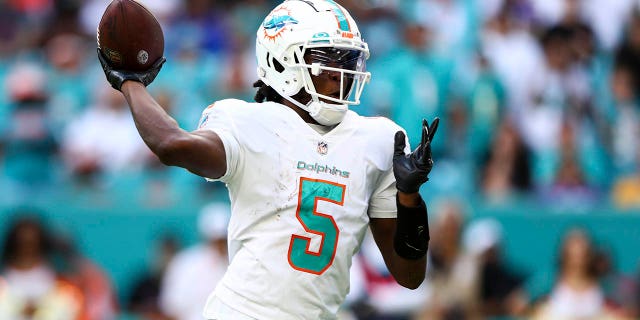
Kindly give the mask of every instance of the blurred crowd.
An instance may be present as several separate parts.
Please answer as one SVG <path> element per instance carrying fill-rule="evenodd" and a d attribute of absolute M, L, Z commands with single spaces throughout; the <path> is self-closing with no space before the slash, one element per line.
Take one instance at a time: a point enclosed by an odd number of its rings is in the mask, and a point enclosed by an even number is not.
<path fill-rule="evenodd" d="M 346 0 L 341 2 L 356 18 L 373 54 L 367 65 L 373 76 L 356 111 L 365 115 L 386 115 L 407 129 L 413 145 L 420 136 L 420 119 L 440 116 L 442 129 L 434 145 L 437 163 L 428 196 L 458 194 L 495 207 L 527 203 L 553 210 L 581 212 L 604 208 L 622 211 L 640 208 L 640 128 L 638 102 L 640 83 L 640 1 L 633 0 Z M 132 190 L 140 186 L 170 190 L 179 198 L 188 185 L 206 186 L 181 171 L 173 172 L 160 165 L 138 136 L 122 97 L 107 86 L 95 57 L 95 30 L 108 0 L 6 0 L 0 2 L 0 133 L 0 159 L 2 166 L 0 185 L 10 191 L 0 197 L 2 203 L 22 203 L 29 194 L 29 201 L 65 191 L 76 192 L 75 185 L 107 192 L 117 182 Z M 145 2 L 159 19 L 164 29 L 168 62 L 150 90 L 186 130 L 194 129 L 202 109 L 215 100 L 231 97 L 253 100 L 255 75 L 254 39 L 257 26 L 276 1 L 256 0 L 235 1 L 169 0 Z"/>
<path fill-rule="evenodd" d="M 373 79 L 363 93 L 362 104 L 352 109 L 364 115 L 387 115 L 406 129 L 414 146 L 419 138 L 421 118 L 441 117 L 439 134 L 434 144 L 435 167 L 423 193 L 428 200 L 453 196 L 469 203 L 520 212 L 535 207 L 537 212 L 623 212 L 640 210 L 640 0 L 344 0 L 339 2 L 353 13 L 372 53 L 367 65 Z M 106 84 L 96 57 L 95 31 L 108 0 L 0 0 L 0 207 L 82 201 L 108 208 L 125 202 L 157 209 L 196 199 L 205 204 L 225 191 L 182 170 L 163 167 L 140 139 L 123 97 Z M 585 229 L 568 230 L 558 250 L 557 273 L 553 287 L 539 297 L 527 291 L 528 275 L 510 266 L 501 253 L 502 236 L 500 224 L 494 220 L 464 221 L 473 213 L 452 202 L 436 209 L 431 220 L 432 236 L 427 280 L 419 290 L 410 292 L 398 287 L 386 271 L 369 237 L 354 262 L 351 290 L 344 313 L 344 319 L 475 319 L 502 315 L 538 319 L 622 319 L 640 316 L 636 279 L 619 274 Z M 73 247 L 74 241 L 63 235 L 52 236 L 44 223 L 26 211 L 7 229 L 0 261 L 0 318 L 48 319 L 47 312 L 68 319 L 110 319 L 125 311 L 145 319 L 194 319 L 194 303 L 215 284 L 226 263 L 219 218 L 201 219 L 203 244 L 178 254 L 180 246 L 173 238 L 159 240 L 157 262 L 120 302 L 106 272 Z M 162 24 L 165 37 L 165 54 L 168 61 L 149 90 L 185 130 L 195 129 L 202 110 L 213 101 L 231 97 L 253 100 L 255 75 L 254 37 L 259 23 L 278 1 L 258 0 L 144 0 Z M 199 268 L 210 270 L 207 281 L 192 280 Z M 170 294 L 162 293 L 165 282 L 174 288 Z"/>
<path fill-rule="evenodd" d="M 532 291 L 531 283 L 537 281 L 530 272 L 506 258 L 503 247 L 508 240 L 498 219 L 484 217 L 470 220 L 461 203 L 451 201 L 442 203 L 431 211 L 431 235 L 426 279 L 418 289 L 410 290 L 398 285 L 389 272 L 370 233 L 366 235 L 361 250 L 355 255 L 351 269 L 350 291 L 339 315 L 339 320 L 463 320 L 486 319 L 573 320 L 627 320 L 640 318 L 640 274 L 623 274 L 618 271 L 608 251 L 604 249 L 587 229 L 574 225 L 562 232 L 553 261 L 554 274 L 541 292 Z M 188 231 L 198 234 L 198 241 L 185 246 L 172 234 L 156 237 L 154 247 L 148 247 L 152 258 L 143 272 L 136 273 L 129 286 L 113 282 L 108 271 L 79 250 L 73 233 L 55 226 L 37 210 L 25 208 L 13 213 L 0 241 L 0 318 L 18 320 L 199 320 L 208 297 L 228 267 L 227 226 L 230 215 L 230 206 L 222 202 L 213 202 L 201 208 L 197 217 L 196 229 Z"/>

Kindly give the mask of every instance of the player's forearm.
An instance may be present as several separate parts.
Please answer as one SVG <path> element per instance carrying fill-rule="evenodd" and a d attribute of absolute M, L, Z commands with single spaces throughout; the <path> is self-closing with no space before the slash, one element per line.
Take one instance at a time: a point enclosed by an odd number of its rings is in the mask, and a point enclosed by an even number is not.
<path fill-rule="evenodd" d="M 184 131 L 177 123 L 152 97 L 141 83 L 133 81 L 125 81 L 121 88 L 129 104 L 137 128 L 143 140 L 151 150 L 165 165 L 182 167 L 198 175 L 209 178 L 220 178 L 226 171 L 226 162 L 224 146 L 219 136 L 212 131 L 206 130 L 191 132 Z"/>
<path fill-rule="evenodd" d="M 169 140 L 187 132 L 181 129 L 177 123 L 154 99 L 148 92 L 142 83 L 131 81 L 125 81 L 121 89 L 129 105 L 137 128 L 142 138 L 149 148 L 156 154 L 160 156 L 163 152 L 162 150 Z"/>
<path fill-rule="evenodd" d="M 396 273 L 402 275 L 404 281 L 408 283 L 408 288 L 417 287 L 423 281 L 426 270 L 426 254 L 428 249 L 429 235 L 427 212 L 427 208 L 419 193 L 406 193 L 399 191 L 397 194 L 397 205 L 398 215 L 396 221 L 396 227 L 393 241 L 394 247 L 393 266 L 397 268 Z"/>

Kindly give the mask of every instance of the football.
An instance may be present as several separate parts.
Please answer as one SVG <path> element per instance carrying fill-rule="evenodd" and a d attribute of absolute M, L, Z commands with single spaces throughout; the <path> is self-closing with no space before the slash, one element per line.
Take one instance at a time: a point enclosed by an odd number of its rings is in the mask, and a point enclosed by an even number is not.
<path fill-rule="evenodd" d="M 131 71 L 142 71 L 148 69 L 155 61 L 163 56 L 164 48 L 164 38 L 161 26 L 157 20 L 149 10 L 137 1 L 131 0 L 113 0 L 106 8 L 98 27 L 97 34 L 98 49 L 105 55 L 113 68 Z"/>

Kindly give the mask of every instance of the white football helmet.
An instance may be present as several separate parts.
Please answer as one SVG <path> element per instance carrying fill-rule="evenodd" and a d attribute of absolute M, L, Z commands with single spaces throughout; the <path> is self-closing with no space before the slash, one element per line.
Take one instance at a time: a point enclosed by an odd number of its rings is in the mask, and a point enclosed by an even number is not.
<path fill-rule="evenodd" d="M 284 98 L 308 112 L 321 125 L 334 125 L 340 123 L 348 109 L 348 105 L 357 105 L 365 85 L 370 80 L 370 73 L 365 71 L 365 62 L 369 55 L 368 45 L 363 41 L 355 21 L 345 9 L 332 0 L 286 0 L 270 12 L 257 31 L 256 52 L 259 78 Z M 311 75 L 318 76 L 322 74 L 340 78 L 340 92 L 321 94 L 316 91 Z M 311 97 L 310 101 L 298 101 L 292 97 L 303 88 Z"/>

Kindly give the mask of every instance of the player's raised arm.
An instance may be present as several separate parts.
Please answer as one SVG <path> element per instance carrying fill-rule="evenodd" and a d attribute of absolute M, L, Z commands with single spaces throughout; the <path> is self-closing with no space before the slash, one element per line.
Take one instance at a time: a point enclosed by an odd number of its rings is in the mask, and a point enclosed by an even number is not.
<path fill-rule="evenodd" d="M 404 154 L 406 136 L 402 131 L 396 132 L 393 166 L 398 191 L 397 198 L 397 219 L 371 219 L 370 226 L 375 240 L 384 258 L 386 265 L 398 283 L 408 288 L 415 289 L 421 284 L 425 276 L 426 268 L 426 254 L 428 249 L 429 233 L 427 214 L 427 208 L 419 193 L 420 186 L 428 180 L 428 175 L 433 165 L 431 153 L 431 144 L 440 119 L 436 118 L 430 126 L 423 119 L 423 133 L 421 143 L 412 153 Z"/>
<path fill-rule="evenodd" d="M 182 167 L 198 175 L 209 178 L 219 178 L 226 172 L 226 163 L 224 146 L 217 134 L 210 130 L 202 131 L 188 132 L 180 128 L 176 121 L 162 108 L 148 92 L 146 88 L 155 78 L 166 59 L 161 57 L 152 67 L 145 71 L 136 72 L 120 70 L 113 70 L 99 49 L 98 56 L 108 81 L 116 89 L 123 93 L 130 107 L 137 128 L 142 138 L 147 145 L 159 158 L 166 165 Z"/>
<path fill-rule="evenodd" d="M 164 164 L 183 167 L 199 175 L 209 178 L 217 178 L 223 175 L 226 170 L 225 152 L 221 140 L 214 132 L 198 132 L 190 133 L 182 130 L 174 119 L 165 112 L 146 90 L 146 86 L 152 83 L 166 60 L 163 56 L 164 46 L 164 38 L 161 26 L 151 12 L 137 1 L 114 0 L 107 7 L 100 21 L 97 32 L 98 57 L 108 82 L 116 89 L 123 93 L 131 109 L 136 126 L 143 140 Z"/>

